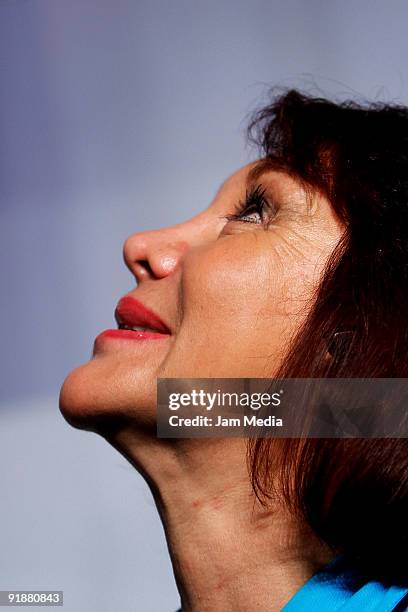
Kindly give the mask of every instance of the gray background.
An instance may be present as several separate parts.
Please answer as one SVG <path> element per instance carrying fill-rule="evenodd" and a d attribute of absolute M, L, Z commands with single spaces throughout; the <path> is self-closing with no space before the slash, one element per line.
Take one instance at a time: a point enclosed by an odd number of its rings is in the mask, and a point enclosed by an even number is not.
<path fill-rule="evenodd" d="M 244 144 L 245 117 L 264 100 L 268 85 L 299 86 L 339 97 L 407 102 L 408 5 L 403 1 L 277 1 L 37 0 L 0 0 L 0 215 L 1 319 L 0 538 L 0 589 L 64 589 L 66 612 L 173 611 L 179 604 L 162 531 L 147 487 L 126 461 L 97 436 L 69 428 L 57 410 L 57 394 L 61 381 L 72 367 L 88 359 L 95 334 L 113 323 L 113 308 L 119 297 L 134 285 L 121 260 L 122 241 L 132 232 L 180 221 L 206 207 L 222 179 L 255 155 Z"/>

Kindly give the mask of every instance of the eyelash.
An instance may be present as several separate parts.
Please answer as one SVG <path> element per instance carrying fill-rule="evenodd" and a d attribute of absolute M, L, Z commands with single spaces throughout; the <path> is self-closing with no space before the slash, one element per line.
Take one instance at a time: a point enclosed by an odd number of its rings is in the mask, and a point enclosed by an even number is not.
<path fill-rule="evenodd" d="M 272 208 L 265 198 L 265 193 L 266 189 L 259 185 L 246 192 L 245 200 L 238 203 L 235 213 L 227 215 L 224 218 L 228 221 L 238 221 L 246 223 L 260 224 L 253 220 L 243 218 L 244 215 L 248 215 L 252 213 L 258 213 L 262 224 L 268 223 L 263 218 L 266 207 Z"/>

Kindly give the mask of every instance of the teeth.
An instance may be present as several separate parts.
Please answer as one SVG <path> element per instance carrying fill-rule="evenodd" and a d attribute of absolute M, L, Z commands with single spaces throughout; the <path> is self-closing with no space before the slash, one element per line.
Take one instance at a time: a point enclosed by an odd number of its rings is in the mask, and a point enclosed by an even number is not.
<path fill-rule="evenodd" d="M 148 327 L 140 326 L 129 326 L 124 324 L 120 324 L 122 325 L 119 325 L 119 329 L 122 329 L 136 331 L 155 331 Z"/>

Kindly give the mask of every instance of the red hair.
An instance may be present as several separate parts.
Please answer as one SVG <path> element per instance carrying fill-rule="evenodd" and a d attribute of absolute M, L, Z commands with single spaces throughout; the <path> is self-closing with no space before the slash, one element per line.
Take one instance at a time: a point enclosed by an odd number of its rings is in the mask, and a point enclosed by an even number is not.
<path fill-rule="evenodd" d="M 320 191 L 327 197 L 345 227 L 344 238 L 330 259 L 308 319 L 289 348 L 287 359 L 277 376 L 303 378 L 346 377 L 373 378 L 408 377 L 408 311 L 407 307 L 408 263 L 408 108 L 400 106 L 380 104 L 364 105 L 348 102 L 339 104 L 320 98 L 313 98 L 292 90 L 274 98 L 271 104 L 257 113 L 249 128 L 251 138 L 261 146 L 266 162 L 289 173 L 311 189 Z M 281 492 L 292 508 L 303 516 L 322 539 L 336 551 L 340 551 L 373 580 L 408 583 L 407 547 L 408 543 L 408 439 L 292 439 L 276 440 L 262 438 L 248 441 L 254 491 L 265 504 L 273 492 L 272 477 L 280 472 Z M 327 359 L 328 343 L 342 330 L 351 330 L 346 345 L 331 345 L 331 359 Z"/>

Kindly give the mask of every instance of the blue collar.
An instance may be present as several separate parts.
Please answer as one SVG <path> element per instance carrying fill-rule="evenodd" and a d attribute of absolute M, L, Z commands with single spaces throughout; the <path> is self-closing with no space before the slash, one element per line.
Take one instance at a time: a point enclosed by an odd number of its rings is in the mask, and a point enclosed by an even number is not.
<path fill-rule="evenodd" d="M 341 555 L 335 559 L 319 572 L 310 578 L 283 608 L 281 612 L 309 612 L 313 610 L 319 610 L 326 612 L 364 612 L 390 612 L 397 609 L 402 612 L 408 608 L 408 587 L 394 586 L 386 586 L 380 582 L 363 580 L 345 561 Z"/>

